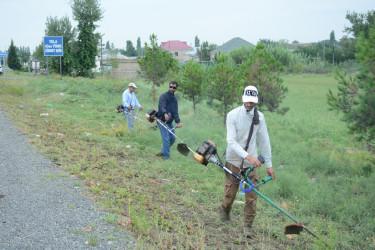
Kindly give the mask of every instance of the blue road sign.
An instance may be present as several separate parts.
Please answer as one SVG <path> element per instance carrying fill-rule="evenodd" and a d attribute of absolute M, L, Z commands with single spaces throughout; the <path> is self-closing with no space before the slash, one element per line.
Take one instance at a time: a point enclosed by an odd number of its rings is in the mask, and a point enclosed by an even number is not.
<path fill-rule="evenodd" d="M 7 52 L 0 52 L 0 57 L 7 57 Z"/>
<path fill-rule="evenodd" d="M 44 56 L 63 56 L 63 37 L 61 36 L 53 36 L 49 37 L 44 37 Z"/>

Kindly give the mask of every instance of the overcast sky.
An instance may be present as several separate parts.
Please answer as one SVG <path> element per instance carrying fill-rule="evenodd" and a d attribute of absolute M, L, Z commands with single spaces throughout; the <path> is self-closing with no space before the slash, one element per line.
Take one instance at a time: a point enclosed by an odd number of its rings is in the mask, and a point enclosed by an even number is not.
<path fill-rule="evenodd" d="M 201 41 L 206 41 L 220 45 L 235 37 L 240 37 L 255 45 L 260 39 L 280 40 L 285 39 L 291 42 L 295 40 L 303 43 L 320 41 L 329 38 L 331 31 L 335 31 L 337 41 L 344 35 L 343 30 L 345 26 L 351 26 L 345 17 L 347 11 L 364 13 L 375 8 L 375 0 L 233 0 L 227 1 L 215 0 L 101 0 L 101 6 L 104 10 L 104 17 L 98 24 L 97 32 L 104 33 L 103 42 L 109 41 L 114 44 L 116 48 L 126 48 L 126 40 L 132 40 L 134 47 L 139 36 L 143 47 L 144 42 L 149 42 L 149 37 L 153 32 L 158 38 L 159 43 L 171 40 L 185 41 L 192 46 L 196 35 Z M 72 17 L 72 11 L 70 5 L 71 0 L 0 0 L 0 52 L 8 50 L 12 38 L 17 47 L 21 46 L 29 47 L 32 53 L 35 48 L 43 39 L 47 17 L 58 17 L 69 16 L 73 26 L 78 26 Z"/>

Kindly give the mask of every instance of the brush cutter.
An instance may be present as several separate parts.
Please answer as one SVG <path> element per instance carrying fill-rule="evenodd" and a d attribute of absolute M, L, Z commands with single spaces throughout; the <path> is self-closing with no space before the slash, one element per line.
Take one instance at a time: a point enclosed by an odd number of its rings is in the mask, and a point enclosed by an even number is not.
<path fill-rule="evenodd" d="M 245 175 L 246 177 L 243 179 L 238 175 L 234 173 L 230 170 L 222 163 L 220 159 L 216 158 L 217 152 L 215 144 L 211 141 L 207 140 L 197 149 L 193 156 L 195 160 L 202 164 L 206 166 L 210 162 L 216 164 L 222 168 L 228 173 L 240 181 L 240 186 L 241 190 L 245 192 L 249 192 L 253 191 L 277 209 L 288 217 L 296 223 L 294 223 L 286 226 L 284 233 L 287 234 L 298 234 L 305 229 L 309 233 L 315 237 L 319 238 L 316 234 L 309 229 L 295 218 L 273 202 L 268 198 L 261 193 L 256 189 L 254 189 L 254 186 L 248 176 L 249 173 L 254 170 L 254 166 L 250 166 Z M 255 186 L 256 187 L 267 182 L 273 178 L 269 176 L 264 180 Z M 264 163 L 264 159 L 261 155 L 258 158 L 260 162 Z M 248 186 L 249 188 L 244 187 Z"/>
<path fill-rule="evenodd" d="M 139 118 L 138 115 L 135 115 L 131 113 L 126 110 L 123 109 L 122 112 L 127 114 L 134 118 L 135 119 L 147 125 L 148 127 L 154 129 L 152 130 L 156 130 L 156 126 L 149 126 L 149 123 Z"/>
<path fill-rule="evenodd" d="M 159 118 L 157 116 L 157 111 L 154 109 L 152 109 L 148 111 L 146 115 L 146 119 L 150 121 L 150 122 L 154 122 L 155 120 L 161 125 L 170 133 L 181 142 L 177 144 L 177 150 L 182 154 L 186 156 L 188 156 L 189 152 L 196 153 L 192 149 L 188 147 L 186 143 L 185 143 Z"/>

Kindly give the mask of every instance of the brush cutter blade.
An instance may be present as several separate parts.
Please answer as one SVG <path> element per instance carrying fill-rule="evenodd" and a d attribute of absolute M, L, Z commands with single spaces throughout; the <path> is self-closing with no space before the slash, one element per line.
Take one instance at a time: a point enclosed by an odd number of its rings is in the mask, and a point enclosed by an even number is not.
<path fill-rule="evenodd" d="M 188 146 L 184 143 L 178 143 L 177 146 L 178 153 L 179 152 L 185 156 L 188 156 L 190 150 L 189 150 Z"/>
<path fill-rule="evenodd" d="M 294 224 L 290 224 L 285 227 L 284 235 L 285 234 L 301 234 L 299 233 L 303 231 L 303 229 L 304 229 L 302 225 L 298 223 L 292 223 Z"/>

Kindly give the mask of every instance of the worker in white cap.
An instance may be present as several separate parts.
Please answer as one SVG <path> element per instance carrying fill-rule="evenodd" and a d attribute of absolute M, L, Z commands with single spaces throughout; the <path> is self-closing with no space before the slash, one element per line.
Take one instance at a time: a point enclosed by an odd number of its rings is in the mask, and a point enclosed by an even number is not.
<path fill-rule="evenodd" d="M 262 112 L 258 111 L 255 107 L 258 102 L 258 89 L 254 86 L 247 86 L 244 90 L 242 97 L 243 105 L 234 109 L 228 113 L 226 122 L 227 132 L 226 167 L 236 174 L 241 175 L 245 175 L 248 169 L 251 165 L 255 167 L 253 171 L 250 172 L 249 177 L 254 186 L 259 183 L 258 179 L 257 168 L 262 165 L 258 158 L 257 143 L 262 154 L 265 160 L 266 175 L 275 178 L 274 172 L 272 168 L 271 147 L 268 133 L 265 118 Z M 224 185 L 224 196 L 220 210 L 221 221 L 225 222 L 230 220 L 230 211 L 238 190 L 239 184 L 237 180 L 227 173 Z M 256 206 L 258 195 L 254 192 L 247 192 L 245 195 L 246 202 L 244 208 L 244 229 L 246 237 L 251 238 L 254 236 L 253 224 L 256 213 Z"/>
<path fill-rule="evenodd" d="M 134 126 L 134 107 L 138 107 L 141 112 L 143 108 L 138 101 L 136 96 L 134 92 L 137 87 L 134 83 L 129 83 L 128 88 L 123 92 L 122 97 L 122 104 L 124 108 L 124 116 L 128 123 L 128 130 L 131 130 Z"/>

